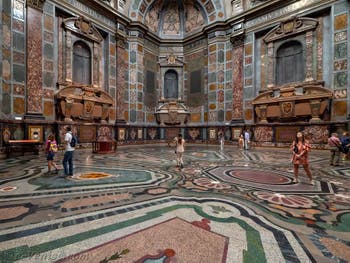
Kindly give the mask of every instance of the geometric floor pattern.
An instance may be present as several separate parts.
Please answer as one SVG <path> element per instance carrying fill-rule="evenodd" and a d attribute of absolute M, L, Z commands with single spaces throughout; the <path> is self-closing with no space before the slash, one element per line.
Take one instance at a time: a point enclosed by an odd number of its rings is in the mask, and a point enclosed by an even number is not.
<path fill-rule="evenodd" d="M 329 166 L 329 151 L 310 151 L 310 164 L 315 184 L 310 184 L 301 166 L 299 183 L 294 183 L 290 149 L 281 148 L 256 148 L 245 151 L 233 146 L 226 146 L 221 152 L 218 145 L 186 145 L 184 169 L 176 168 L 174 149 L 162 144 L 156 145 L 120 146 L 114 154 L 93 154 L 90 149 L 77 149 L 74 155 L 74 176 L 68 179 L 60 178 L 58 174 L 47 174 L 47 164 L 43 151 L 37 156 L 29 155 L 0 160 L 0 262 L 95 262 L 154 263 L 165 262 L 188 263 L 261 262 L 350 262 L 350 161 L 343 161 L 341 166 Z M 59 152 L 54 158 L 59 165 L 64 153 Z"/>

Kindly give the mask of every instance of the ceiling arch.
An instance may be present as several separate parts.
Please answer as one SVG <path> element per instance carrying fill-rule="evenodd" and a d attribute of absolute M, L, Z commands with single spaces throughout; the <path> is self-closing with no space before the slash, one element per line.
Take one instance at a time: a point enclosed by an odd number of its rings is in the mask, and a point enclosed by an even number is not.
<path fill-rule="evenodd" d="M 163 38 L 182 38 L 199 30 L 204 26 L 212 23 L 216 21 L 221 21 L 225 19 L 225 14 L 222 2 L 217 0 L 216 1 L 210 0 L 133 0 L 133 1 L 129 9 L 129 17 L 134 21 L 141 22 L 149 27 L 150 31 L 158 35 Z"/>

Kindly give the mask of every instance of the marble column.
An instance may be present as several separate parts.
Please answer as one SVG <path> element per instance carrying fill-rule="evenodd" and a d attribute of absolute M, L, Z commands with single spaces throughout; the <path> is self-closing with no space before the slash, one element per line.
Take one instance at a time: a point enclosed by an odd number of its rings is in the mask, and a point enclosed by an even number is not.
<path fill-rule="evenodd" d="M 29 0 L 26 2 L 27 6 L 27 53 L 27 78 L 26 82 L 27 87 L 26 94 L 26 114 L 25 118 L 31 119 L 36 118 L 43 119 L 43 105 L 42 64 L 43 59 L 42 48 L 42 31 L 43 25 L 42 23 L 43 7 L 45 0 Z"/>

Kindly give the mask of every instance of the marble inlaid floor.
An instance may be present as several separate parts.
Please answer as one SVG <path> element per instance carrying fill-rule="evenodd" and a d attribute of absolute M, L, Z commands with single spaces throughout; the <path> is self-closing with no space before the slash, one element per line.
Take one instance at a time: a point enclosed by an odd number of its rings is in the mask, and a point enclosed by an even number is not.
<path fill-rule="evenodd" d="M 314 150 L 310 153 L 311 168 L 315 181 L 314 185 L 309 184 L 304 171 L 300 168 L 300 182 L 294 184 L 290 150 L 280 148 L 259 148 L 243 151 L 233 146 L 226 146 L 222 152 L 217 145 L 187 145 L 185 155 L 185 167 L 181 170 L 176 167 L 174 149 L 163 144 L 139 146 L 120 146 L 115 154 L 92 154 L 90 149 L 78 149 L 74 155 L 74 177 L 67 179 L 58 177 L 62 174 L 47 174 L 46 158 L 42 152 L 39 156 L 28 155 L 0 161 L 0 262 L 145 262 L 208 263 L 233 262 L 350 262 L 350 161 L 342 161 L 342 166 L 332 167 L 328 165 L 329 152 Z M 64 154 L 60 151 L 55 158 L 59 165 Z"/>

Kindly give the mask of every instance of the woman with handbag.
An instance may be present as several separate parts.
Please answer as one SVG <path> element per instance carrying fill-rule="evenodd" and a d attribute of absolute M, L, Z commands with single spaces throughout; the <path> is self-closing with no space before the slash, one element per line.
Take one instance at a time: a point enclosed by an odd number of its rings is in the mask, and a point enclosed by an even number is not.
<path fill-rule="evenodd" d="M 308 154 L 309 150 L 310 151 L 311 147 L 308 141 L 307 140 L 306 141 L 302 132 L 298 132 L 295 139 L 292 144 L 291 147 L 293 154 L 292 160 L 294 168 L 294 178 L 293 183 L 298 183 L 299 182 L 298 177 L 299 165 L 302 165 L 309 179 L 311 185 L 314 185 L 314 183 L 311 172 L 309 167 Z"/>

